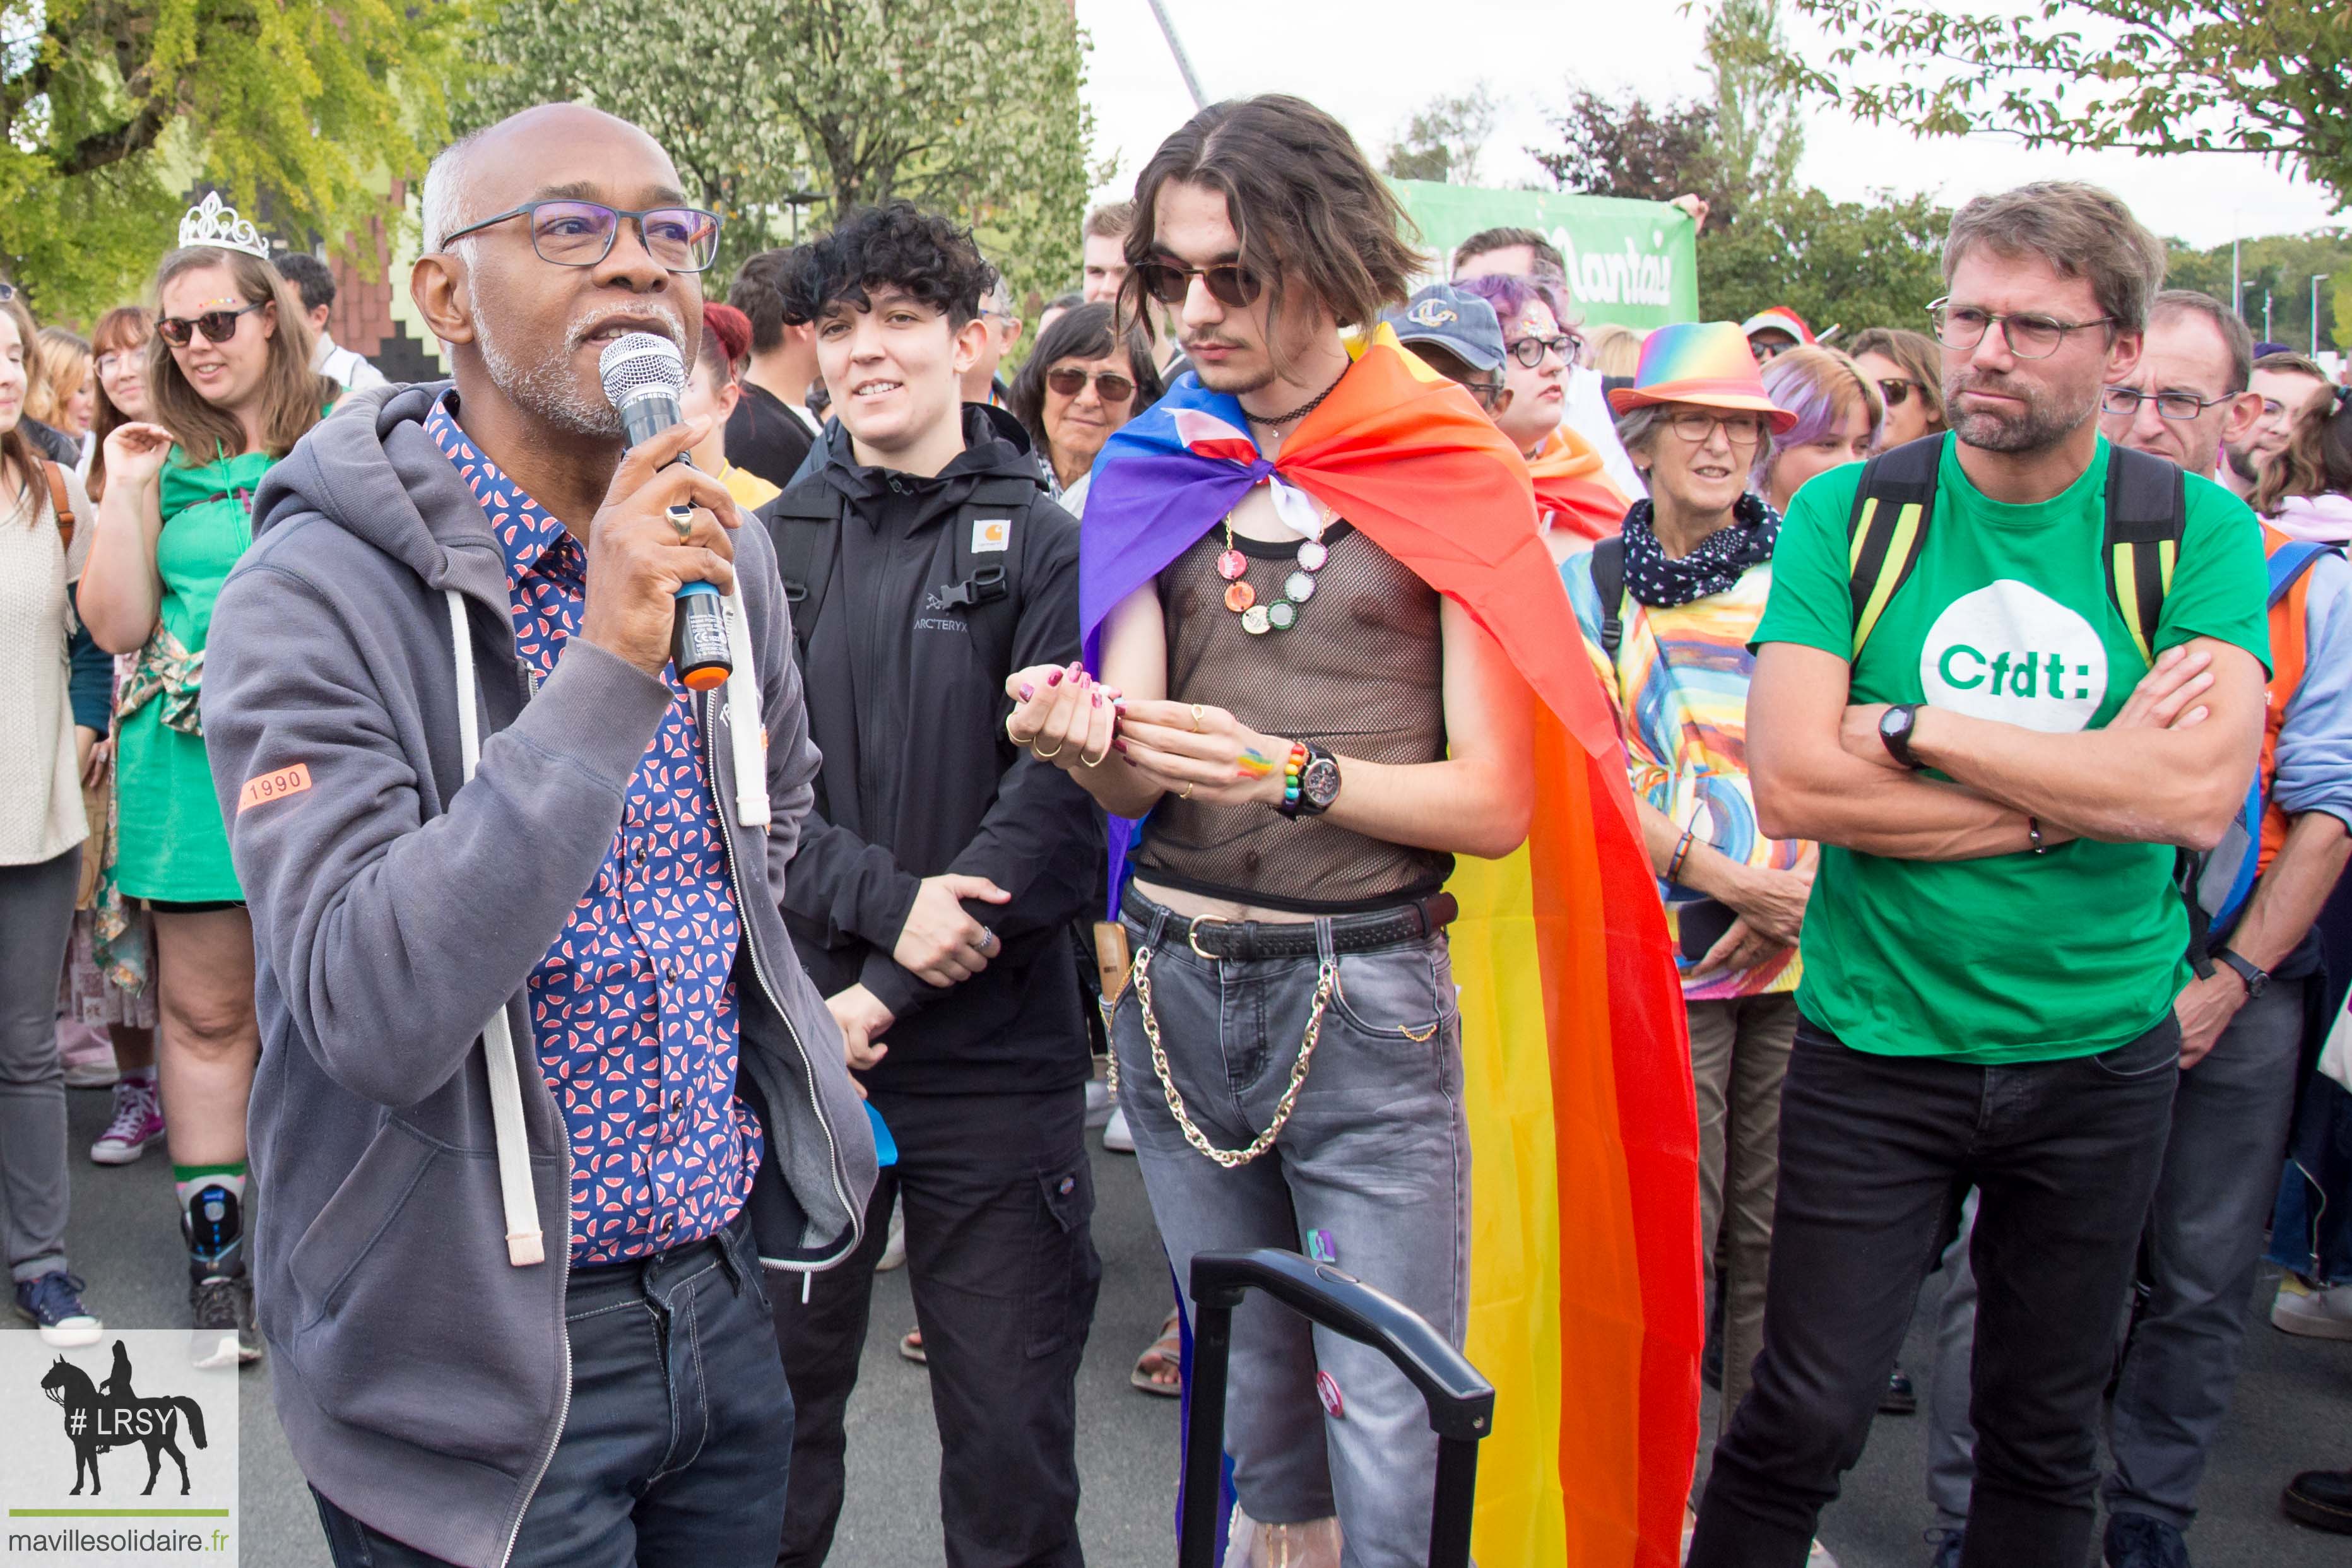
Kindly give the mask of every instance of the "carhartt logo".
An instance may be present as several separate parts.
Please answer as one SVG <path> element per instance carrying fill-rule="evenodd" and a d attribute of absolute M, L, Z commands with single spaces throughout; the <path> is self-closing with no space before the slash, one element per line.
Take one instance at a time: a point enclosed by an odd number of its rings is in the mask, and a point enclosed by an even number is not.
<path fill-rule="evenodd" d="M 126 1344 L 120 1338 L 114 1343 L 112 1368 L 103 1385 L 94 1385 L 88 1374 L 60 1354 L 40 1383 L 44 1396 L 62 1408 L 64 1431 L 75 1455 L 75 1482 L 69 1495 L 82 1495 L 86 1478 L 89 1496 L 101 1492 L 98 1457 L 114 1448 L 142 1445 L 146 1448 L 148 1476 L 142 1496 L 153 1492 L 163 1457 L 168 1455 L 178 1467 L 182 1497 L 191 1492 L 187 1458 L 176 1442 L 183 1424 L 199 1450 L 207 1446 L 203 1410 L 194 1399 L 184 1396 L 142 1399 L 132 1391 L 131 1366 Z"/>
<path fill-rule="evenodd" d="M 257 777 L 247 781 L 240 794 L 237 810 L 240 815 L 249 809 L 310 789 L 313 781 L 306 764 L 298 763 Z"/>
<path fill-rule="evenodd" d="M 2106 696 L 2108 677 L 2105 648 L 2095 629 L 2078 613 L 2021 580 L 2001 579 L 1949 604 L 1935 621 L 1921 649 L 1919 674 L 1924 695 L 1932 706 L 2047 733 L 2071 733 L 2086 728 Z"/>
<path fill-rule="evenodd" d="M 1011 518 L 977 518 L 972 521 L 970 550 L 972 554 L 1003 552 L 1008 549 Z"/>

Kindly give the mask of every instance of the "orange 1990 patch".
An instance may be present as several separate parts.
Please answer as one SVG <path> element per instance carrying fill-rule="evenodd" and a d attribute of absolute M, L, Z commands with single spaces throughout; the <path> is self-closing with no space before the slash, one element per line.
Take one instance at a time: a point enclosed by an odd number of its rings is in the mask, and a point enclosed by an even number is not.
<path fill-rule="evenodd" d="M 313 782 L 307 765 L 298 763 L 257 777 L 247 781 L 240 794 L 237 810 L 240 815 L 251 808 L 310 789 Z"/>

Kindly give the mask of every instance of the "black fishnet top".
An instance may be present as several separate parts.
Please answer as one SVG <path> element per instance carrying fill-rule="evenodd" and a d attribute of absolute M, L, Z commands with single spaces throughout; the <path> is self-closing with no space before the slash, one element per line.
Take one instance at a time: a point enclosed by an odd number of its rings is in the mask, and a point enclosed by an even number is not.
<path fill-rule="evenodd" d="M 1268 735 L 1318 743 L 1343 758 L 1401 765 L 1434 762 L 1445 758 L 1438 594 L 1357 529 L 1341 521 L 1324 530 L 1329 554 L 1293 628 L 1253 637 L 1223 600 L 1228 584 L 1214 570 L 1227 536 L 1213 528 L 1159 576 L 1158 591 L 1164 617 L 1171 699 L 1230 709 L 1244 723 Z M 1216 805 L 1169 794 L 1149 817 L 1136 863 L 1139 876 L 1171 888 L 1301 914 L 1341 914 L 1391 906 L 1435 893 L 1452 871 L 1451 855 L 1380 841 L 1314 815 L 1289 820 L 1260 804 Z M 1297 541 L 1269 543 L 1235 537 L 1234 544 L 1250 560 L 1245 576 L 1262 605 L 1277 602 L 1297 563 Z"/>

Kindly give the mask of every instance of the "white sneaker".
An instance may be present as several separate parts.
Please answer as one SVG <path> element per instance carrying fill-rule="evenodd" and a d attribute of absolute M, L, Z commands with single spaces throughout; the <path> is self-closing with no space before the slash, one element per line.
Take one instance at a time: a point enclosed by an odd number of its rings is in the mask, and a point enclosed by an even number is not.
<path fill-rule="evenodd" d="M 2352 1283 L 2322 1289 L 2310 1286 L 2291 1272 L 2283 1277 L 2270 1314 L 2273 1326 L 2293 1335 L 2352 1342 Z"/>
<path fill-rule="evenodd" d="M 1089 1129 L 1101 1127 L 1109 1120 L 1117 1108 L 1112 1100 L 1108 1083 L 1098 1080 L 1089 1080 L 1086 1085 L 1086 1110 L 1085 1126 Z"/>
<path fill-rule="evenodd" d="M 877 1272 L 894 1271 L 903 1266 L 906 1260 L 903 1207 L 903 1199 L 894 1202 L 887 1228 L 885 1251 L 876 1266 Z"/>
<path fill-rule="evenodd" d="M 1103 1139 L 1104 1147 L 1109 1151 L 1129 1154 L 1134 1154 L 1136 1145 L 1122 1107 L 1114 1110 L 1104 1127 Z"/>

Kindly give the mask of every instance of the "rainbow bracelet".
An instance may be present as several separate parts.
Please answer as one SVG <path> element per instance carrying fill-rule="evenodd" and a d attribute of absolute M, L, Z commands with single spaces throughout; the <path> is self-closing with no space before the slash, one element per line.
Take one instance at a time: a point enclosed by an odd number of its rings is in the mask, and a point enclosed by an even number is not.
<path fill-rule="evenodd" d="M 1295 813 L 1301 797 L 1301 776 L 1309 754 L 1307 747 L 1303 743 L 1295 742 L 1283 766 L 1284 777 L 1284 796 L 1282 807 L 1286 812 Z"/>

